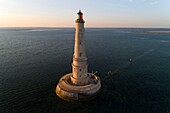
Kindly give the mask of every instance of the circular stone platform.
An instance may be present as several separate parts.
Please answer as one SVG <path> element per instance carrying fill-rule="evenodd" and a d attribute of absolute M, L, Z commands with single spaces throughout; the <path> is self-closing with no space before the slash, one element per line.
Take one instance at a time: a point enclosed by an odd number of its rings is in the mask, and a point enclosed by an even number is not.
<path fill-rule="evenodd" d="M 72 84 L 70 77 L 71 75 L 72 77 L 72 73 L 68 73 L 70 74 L 67 74 L 60 78 L 59 83 L 57 85 L 56 90 L 56 94 L 61 98 L 65 100 L 72 101 L 83 101 L 92 99 L 98 95 L 101 89 L 101 85 L 100 78 L 97 76 L 91 73 L 88 73 L 89 77 L 89 84 L 85 85 L 76 85 Z"/>

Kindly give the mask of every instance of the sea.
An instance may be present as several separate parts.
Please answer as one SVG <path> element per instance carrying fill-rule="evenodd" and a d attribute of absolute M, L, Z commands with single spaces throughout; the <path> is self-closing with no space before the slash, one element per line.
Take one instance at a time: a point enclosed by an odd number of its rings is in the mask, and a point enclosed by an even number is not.
<path fill-rule="evenodd" d="M 164 28 L 86 28 L 85 30 L 86 50 L 89 64 L 88 68 L 89 72 L 97 73 L 97 75 L 101 78 L 102 84 L 102 90 L 100 95 L 96 98 L 92 100 L 83 102 L 70 102 L 60 99 L 55 93 L 55 89 L 60 77 L 72 71 L 72 63 L 75 31 L 75 28 L 0 28 L 0 113 L 170 113 L 170 32 L 169 34 L 170 28 Z"/>

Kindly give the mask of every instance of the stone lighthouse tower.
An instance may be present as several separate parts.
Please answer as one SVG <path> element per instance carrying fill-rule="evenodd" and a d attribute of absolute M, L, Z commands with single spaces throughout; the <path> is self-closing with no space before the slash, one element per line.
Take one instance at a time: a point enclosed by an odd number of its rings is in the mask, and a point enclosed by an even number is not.
<path fill-rule="evenodd" d="M 85 21 L 83 19 L 83 13 L 79 10 L 78 14 L 78 18 L 76 21 L 76 28 L 75 37 L 74 50 L 72 68 L 72 73 L 67 74 L 61 77 L 58 84 L 57 85 L 56 90 L 56 94 L 61 98 L 65 100 L 75 100 L 79 101 L 83 100 L 87 100 L 91 99 L 95 97 L 99 94 L 101 87 L 101 85 L 100 78 L 92 73 L 88 73 L 88 66 L 86 52 L 84 35 L 85 31 L 84 26 Z"/>
<path fill-rule="evenodd" d="M 88 72 L 87 69 L 88 66 L 86 53 L 85 46 L 84 34 L 85 30 L 84 29 L 84 25 L 85 21 L 83 19 L 83 14 L 80 10 L 78 13 L 78 19 L 76 21 L 76 27 L 75 38 L 74 53 L 73 57 L 72 70 L 73 76 L 71 76 L 71 80 L 73 84 L 78 85 L 84 85 L 88 84 L 89 76 L 87 72 Z"/>

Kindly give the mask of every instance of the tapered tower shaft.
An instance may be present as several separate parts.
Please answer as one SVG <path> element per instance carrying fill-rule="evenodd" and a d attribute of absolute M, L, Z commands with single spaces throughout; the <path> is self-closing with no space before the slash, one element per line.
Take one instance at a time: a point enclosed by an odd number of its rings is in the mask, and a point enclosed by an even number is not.
<path fill-rule="evenodd" d="M 80 10 L 78 13 L 78 19 L 76 21 L 76 28 L 75 37 L 74 50 L 73 59 L 72 68 L 72 72 L 73 74 L 71 78 L 71 82 L 76 85 L 83 85 L 88 84 L 88 66 L 86 52 L 85 45 L 84 32 L 85 34 L 84 23 L 85 23 L 83 19 L 83 14 Z"/>

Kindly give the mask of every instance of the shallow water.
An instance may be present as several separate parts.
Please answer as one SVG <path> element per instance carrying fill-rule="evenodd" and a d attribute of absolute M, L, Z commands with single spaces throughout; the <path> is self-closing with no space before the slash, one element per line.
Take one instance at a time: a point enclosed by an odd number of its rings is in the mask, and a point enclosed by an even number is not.
<path fill-rule="evenodd" d="M 82 113 L 91 112 L 89 113 L 97 112 L 101 113 L 105 112 L 124 113 L 170 113 L 170 34 L 160 34 L 144 33 L 147 31 L 155 31 L 170 30 L 170 29 L 122 29 L 114 28 L 116 29 L 90 28 L 86 29 L 86 45 L 89 64 L 89 71 L 93 72 L 97 71 L 102 80 L 103 89 L 101 95 L 97 98 L 88 102 L 66 102 L 57 97 L 54 92 L 57 83 L 60 77 L 65 74 L 71 72 L 71 67 L 74 39 L 74 29 L 72 28 L 13 28 L 1 28 L 0 31 L 0 113 L 33 113 L 31 112 L 39 113 Z M 128 61 L 132 58 L 132 62 Z"/>

